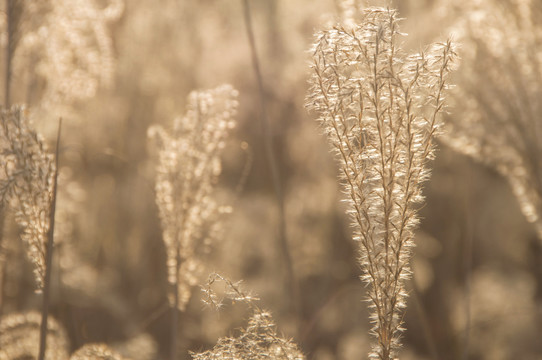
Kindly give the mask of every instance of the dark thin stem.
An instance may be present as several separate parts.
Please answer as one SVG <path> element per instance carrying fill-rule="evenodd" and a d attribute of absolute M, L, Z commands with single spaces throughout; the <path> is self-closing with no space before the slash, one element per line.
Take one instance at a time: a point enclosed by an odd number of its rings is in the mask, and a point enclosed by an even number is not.
<path fill-rule="evenodd" d="M 13 40 L 13 0 L 6 0 L 6 10 L 7 32 L 6 58 L 5 63 L 5 71 L 4 108 L 9 110 L 10 104 L 10 96 L 11 70 L 11 64 Z M 3 261 L 0 265 L 2 267 L 0 270 L 0 318 L 2 314 L 4 302 L 3 301 L 4 294 L 2 290 L 4 287 L 5 277 L 6 261 Z M 2 245 L 3 235 L 4 213 L 3 209 L 0 209 L 0 246 Z M 0 253 L 2 250 L 0 247 Z"/>
<path fill-rule="evenodd" d="M 165 302 L 162 306 L 149 315 L 133 330 L 130 333 L 134 335 L 134 336 L 138 334 L 143 332 L 154 322 L 166 313 L 171 307 L 168 302 Z"/>
<path fill-rule="evenodd" d="M 464 291 L 464 308 L 466 321 L 463 342 L 463 350 L 462 359 L 468 360 L 470 349 L 471 315 L 471 308 L 470 304 L 471 298 L 471 279 L 472 267 L 473 245 L 473 224 L 476 219 L 473 217 L 476 215 L 469 210 L 473 208 L 470 203 L 470 199 L 472 199 L 470 192 L 472 181 L 472 169 L 469 169 L 466 177 L 469 185 L 467 188 L 467 195 L 465 198 L 465 226 L 466 230 L 465 239 L 465 253 L 464 260 L 465 258 L 464 269 L 465 278 Z"/>
<path fill-rule="evenodd" d="M 7 256 L 6 252 L 6 246 L 4 242 L 5 240 L 3 235 L 4 229 L 4 210 L 3 208 L 4 204 L 0 204 L 0 321 L 3 315 L 4 299 L 4 293 L 3 289 L 5 288 L 5 274 L 7 266 L 7 259 L 2 260 L 1 258 Z"/>
<path fill-rule="evenodd" d="M 49 307 L 50 284 L 51 280 L 52 263 L 54 244 L 54 230 L 56 205 L 57 183 L 58 171 L 59 153 L 61 129 L 62 119 L 59 119 L 55 157 L 55 169 L 51 205 L 49 222 L 50 221 L 47 237 L 47 242 L 44 283 L 43 290 L 42 316 L 40 330 L 40 339 L 38 360 L 44 360 L 46 348 L 47 326 Z"/>
<path fill-rule="evenodd" d="M 264 86 L 257 53 L 248 0 L 243 0 L 243 4 L 245 24 L 250 47 L 253 69 L 257 80 L 260 103 L 260 114 L 261 126 L 266 157 L 271 171 L 273 183 L 279 214 L 279 229 L 278 244 L 286 270 L 286 288 L 290 291 L 290 296 L 291 305 L 296 315 L 299 315 L 298 290 L 295 279 L 292 260 L 286 236 L 286 225 L 284 205 L 284 196 L 281 184 L 281 177 L 275 154 L 269 129 L 269 121 L 267 117 L 266 104 Z"/>
<path fill-rule="evenodd" d="M 236 186 L 235 191 L 236 197 L 239 197 L 243 190 L 246 184 L 248 178 L 252 169 L 253 164 L 254 160 L 254 155 L 252 150 L 249 144 L 245 142 L 241 143 L 241 147 L 245 152 L 246 156 L 246 160 L 240 176 Z"/>
<path fill-rule="evenodd" d="M 2 260 L 4 261 L 0 261 L 0 321 L 2 320 L 4 305 L 4 293 L 3 289 L 5 288 L 5 274 L 7 266 L 6 265 L 6 260 Z M 0 252 L 3 251 L 0 247 Z M 2 256 L 1 253 L 0 256 Z"/>
<path fill-rule="evenodd" d="M 171 308 L 171 343 L 170 360 L 177 360 L 178 356 L 178 338 L 179 328 L 178 324 L 179 320 L 179 272 L 181 261 L 179 245 L 177 245 L 176 256 L 176 269 L 175 276 L 176 280 L 174 286 L 174 302 Z"/>
<path fill-rule="evenodd" d="M 179 319 L 178 313 L 179 313 L 177 305 L 171 306 L 171 355 L 170 360 L 177 360 L 178 354 L 178 317 Z M 178 284 L 175 287 L 175 303 L 178 304 Z"/>
<path fill-rule="evenodd" d="M 427 349 L 432 359 L 436 360 L 440 359 L 437 348 L 427 313 L 424 306 L 421 292 L 416 283 L 415 276 L 415 272 L 412 272 L 412 283 L 413 293 L 417 311 L 419 316 L 421 326 L 422 326 L 424 336 L 426 341 Z"/>
<path fill-rule="evenodd" d="M 11 93 L 10 89 L 11 89 L 12 62 L 14 42 L 14 0 L 6 0 L 7 35 L 6 54 L 5 66 L 4 101 L 4 108 L 9 109 L 11 101 L 10 97 Z"/>
<path fill-rule="evenodd" d="M 465 327 L 463 342 L 463 355 L 461 359 L 468 360 L 469 356 L 470 348 L 471 315 L 471 308 L 470 304 L 471 296 L 471 282 L 472 260 L 472 250 L 473 242 L 472 235 L 468 234 L 466 239 L 467 243 L 466 245 L 465 268 L 464 301 L 464 308 L 466 320 Z"/>

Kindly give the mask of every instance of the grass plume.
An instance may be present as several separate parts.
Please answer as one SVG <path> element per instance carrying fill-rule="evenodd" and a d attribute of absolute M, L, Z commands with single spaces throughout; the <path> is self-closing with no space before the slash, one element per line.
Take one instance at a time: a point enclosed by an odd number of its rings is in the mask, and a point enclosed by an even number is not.
<path fill-rule="evenodd" d="M 542 123 L 539 118 L 542 111 L 541 95 L 542 73 L 542 59 L 532 50 L 540 48 L 542 41 L 542 6 L 537 1 L 509 1 L 497 2 L 490 0 L 485 0 L 473 3 L 465 3 L 462 7 L 449 5 L 443 8 L 450 14 L 456 13 L 457 18 L 452 28 L 462 45 L 462 65 L 458 72 L 458 87 L 454 93 L 454 116 L 450 119 L 444 140 L 455 150 L 471 157 L 495 169 L 507 179 L 525 217 L 534 227 L 542 242 Z"/>
<path fill-rule="evenodd" d="M 50 227 L 50 214 L 53 197 L 53 189 L 55 169 L 54 156 L 48 152 L 47 148 L 41 136 L 33 129 L 26 116 L 24 108 L 15 106 L 8 110 L 1 111 L 0 146 L 2 165 L 0 179 L 0 195 L 3 204 L 9 204 L 14 211 L 16 221 L 23 230 L 21 237 L 28 248 L 27 253 L 34 266 L 34 271 L 38 290 L 43 289 L 46 266 L 46 248 L 47 238 Z"/>
<path fill-rule="evenodd" d="M 174 121 L 172 135 L 161 127 L 156 126 L 149 129 L 149 136 L 155 139 L 159 152 L 156 180 L 156 197 L 167 253 L 168 280 L 171 286 L 169 293 L 170 304 L 173 309 L 172 326 L 172 359 L 176 359 L 177 327 L 177 312 L 184 310 L 191 294 L 191 289 L 198 281 L 198 274 L 202 268 L 201 256 L 217 237 L 220 227 L 219 214 L 226 209 L 218 205 L 212 196 L 217 178 L 221 171 L 220 154 L 225 145 L 225 140 L 230 129 L 236 125 L 233 119 L 237 107 L 236 92 L 230 85 L 224 85 L 212 90 L 192 92 L 189 96 L 189 103 L 186 116 L 178 118 Z"/>
<path fill-rule="evenodd" d="M 401 34 L 398 25 L 399 19 L 396 11 L 383 8 L 369 8 L 364 11 L 360 25 L 346 28 L 339 25 L 331 29 L 319 32 L 313 50 L 313 63 L 307 107 L 319 113 L 319 119 L 340 161 L 342 182 L 349 206 L 348 214 L 352 217 L 355 239 L 359 245 L 359 262 L 363 270 L 362 280 L 369 285 L 368 294 L 371 311 L 372 331 L 377 340 L 370 355 L 372 359 L 390 360 L 397 358 L 407 294 L 403 283 L 410 277 L 409 261 L 414 241 L 414 231 L 417 225 L 416 206 L 422 202 L 421 184 L 430 176 L 426 164 L 433 156 L 433 139 L 441 127 L 440 113 L 444 108 L 444 95 L 448 77 L 455 59 L 454 47 L 450 41 L 432 45 L 425 53 L 406 55 L 397 42 Z"/>

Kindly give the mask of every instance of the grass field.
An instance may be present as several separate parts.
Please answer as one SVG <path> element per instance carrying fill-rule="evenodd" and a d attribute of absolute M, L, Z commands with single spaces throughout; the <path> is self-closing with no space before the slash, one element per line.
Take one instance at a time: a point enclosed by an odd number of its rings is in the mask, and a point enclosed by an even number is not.
<path fill-rule="evenodd" d="M 197 359 L 382 359 L 473 360 L 542 359 L 542 120 L 542 6 L 536 0 L 412 0 L 395 2 L 350 0 L 202 0 L 198 1 L 100 0 L 3 0 L 0 15 L 0 98 L 2 102 L 0 136 L 0 360 L 47 359 Z"/>

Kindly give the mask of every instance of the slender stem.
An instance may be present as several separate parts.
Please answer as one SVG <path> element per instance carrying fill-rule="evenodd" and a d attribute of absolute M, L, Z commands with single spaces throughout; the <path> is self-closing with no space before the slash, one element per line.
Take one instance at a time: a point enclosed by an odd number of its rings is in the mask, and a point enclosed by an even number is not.
<path fill-rule="evenodd" d="M 293 264 L 286 235 L 286 226 L 284 204 L 284 196 L 281 183 L 281 177 L 273 146 L 269 128 L 269 121 L 267 117 L 266 103 L 263 79 L 260 68 L 254 36 L 248 0 L 243 0 L 244 19 L 250 47 L 253 69 L 257 80 L 260 103 L 260 118 L 265 152 L 271 172 L 275 195 L 278 207 L 279 217 L 279 229 L 278 244 L 286 269 L 286 288 L 290 291 L 290 296 L 291 305 L 296 315 L 299 315 L 299 296 L 293 269 Z"/>
<path fill-rule="evenodd" d="M 0 321 L 3 315 L 4 301 L 4 297 L 5 281 L 6 277 L 5 275 L 7 268 L 7 259 L 5 258 L 7 255 L 6 250 L 6 246 L 4 236 L 4 207 L 3 203 L 0 207 Z"/>
<path fill-rule="evenodd" d="M 149 315 L 140 323 L 133 329 L 129 332 L 134 336 L 143 332 L 154 322 L 159 318 L 165 314 L 171 307 L 169 303 L 170 302 L 165 302 L 162 306 L 157 309 Z"/>
<path fill-rule="evenodd" d="M 471 313 L 471 289 L 472 265 L 473 247 L 472 222 L 473 220 L 471 216 L 466 216 L 465 219 L 467 232 L 465 235 L 465 249 L 464 280 L 464 309 L 466 321 L 465 324 L 465 328 L 463 336 L 463 350 L 462 359 L 466 360 L 469 358 L 470 346 L 470 333 L 472 324 Z M 466 215 L 470 213 L 469 209 L 473 207 L 467 207 Z M 469 202 L 470 197 L 467 197 L 466 203 Z"/>
<path fill-rule="evenodd" d="M 178 354 L 178 317 L 179 319 L 178 313 L 178 309 L 177 305 L 171 306 L 171 360 L 177 360 Z M 178 304 L 178 285 L 175 285 L 176 290 L 175 293 L 175 303 Z"/>
<path fill-rule="evenodd" d="M 416 272 L 412 272 L 412 286 L 414 299 L 420 322 L 426 342 L 427 349 L 432 360 L 437 360 L 440 358 L 438 352 L 436 343 L 433 334 L 430 323 L 429 318 L 424 306 L 421 292 L 416 282 L 415 276 Z"/>
<path fill-rule="evenodd" d="M 178 324 L 179 320 L 179 273 L 181 261 L 179 245 L 177 245 L 176 266 L 176 270 L 175 274 L 176 280 L 174 286 L 174 302 L 171 308 L 171 345 L 170 360 L 177 360 L 178 356 L 178 338 L 179 328 Z"/>
<path fill-rule="evenodd" d="M 465 229 L 464 240 L 464 270 L 464 284 L 463 301 L 465 321 L 462 343 L 462 350 L 461 359 L 468 360 L 470 351 L 470 339 L 472 322 L 471 315 L 471 279 L 472 275 L 473 239 L 474 224 L 477 222 L 476 215 L 472 210 L 473 208 L 471 201 L 473 197 L 471 192 L 473 181 L 473 173 L 472 168 L 469 167 L 464 177 L 464 183 L 467 184 L 466 189 L 466 195 L 463 200 Z"/>
<path fill-rule="evenodd" d="M 11 64 L 13 41 L 13 18 L 12 0 L 6 0 L 6 10 L 7 32 L 6 58 L 5 62 L 4 105 L 5 110 L 10 108 L 10 96 L 11 70 Z M 4 302 L 3 301 L 4 294 L 2 290 L 4 287 L 5 277 L 6 261 L 0 261 L 0 318 L 2 314 Z M 0 252 L 2 251 L 1 246 L 3 235 L 4 213 L 3 209 L 0 209 Z"/>
<path fill-rule="evenodd" d="M 11 101 L 10 97 L 11 93 L 10 89 L 11 89 L 12 62 L 12 58 L 14 45 L 14 0 L 6 0 L 7 35 L 6 54 L 5 66 L 4 101 L 4 108 L 9 109 Z"/>
<path fill-rule="evenodd" d="M 6 267 L 7 261 L 1 258 L 7 255 L 3 253 L 5 250 L 5 246 L 3 243 L 3 222 L 4 218 L 3 209 L 0 209 L 0 322 L 3 314 L 4 298 L 4 292 L 3 290 L 5 286 L 5 277 Z"/>
<path fill-rule="evenodd" d="M 43 291 L 42 316 L 40 330 L 40 339 L 38 360 L 44 360 L 46 348 L 47 326 L 49 307 L 49 300 L 53 253 L 54 245 L 54 230 L 56 205 L 57 185 L 59 154 L 62 118 L 61 120 L 60 118 L 58 128 L 55 158 L 55 169 L 53 187 L 49 222 L 50 221 L 47 237 L 46 262 Z"/>

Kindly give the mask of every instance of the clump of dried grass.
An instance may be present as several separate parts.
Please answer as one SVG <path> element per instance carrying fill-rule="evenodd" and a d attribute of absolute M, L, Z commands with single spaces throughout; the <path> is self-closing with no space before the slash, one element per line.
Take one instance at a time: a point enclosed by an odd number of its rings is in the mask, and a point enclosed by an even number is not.
<path fill-rule="evenodd" d="M 230 280 L 215 273 L 210 275 L 207 283 L 203 288 L 205 303 L 217 309 L 223 307 L 223 301 L 213 288 L 214 283 L 220 282 L 225 285 L 225 298 L 235 302 L 241 302 L 247 304 L 252 311 L 247 327 L 241 330 L 238 337 L 230 337 L 220 338 L 213 349 L 198 353 L 192 353 L 192 358 L 196 360 L 232 360 L 236 359 L 259 360 L 267 359 L 284 360 L 303 360 L 304 356 L 293 342 L 278 335 L 276 326 L 269 312 L 258 307 L 256 303 L 257 297 L 241 288 L 240 282 L 234 283 Z"/>
<path fill-rule="evenodd" d="M 70 360 L 123 360 L 121 355 L 104 344 L 86 344 L 71 355 Z"/>
<path fill-rule="evenodd" d="M 340 171 L 354 229 L 354 237 L 359 245 L 359 262 L 363 270 L 362 279 L 369 285 L 368 294 L 371 311 L 372 333 L 378 338 L 369 357 L 387 360 L 397 358 L 403 324 L 403 312 L 406 306 L 405 282 L 410 276 L 409 260 L 414 242 L 414 231 L 417 225 L 417 205 L 423 202 L 421 184 L 430 177 L 426 164 L 434 156 L 433 138 L 440 130 L 442 121 L 440 115 L 444 108 L 444 93 L 447 87 L 447 79 L 456 58 L 454 47 L 450 41 L 431 45 L 428 50 L 419 54 L 407 55 L 399 46 L 399 19 L 396 11 L 383 8 L 369 8 L 363 11 L 360 25 L 344 27 L 340 25 L 318 33 L 313 49 L 313 61 L 307 107 L 318 112 L 320 122 L 340 161 Z"/>

